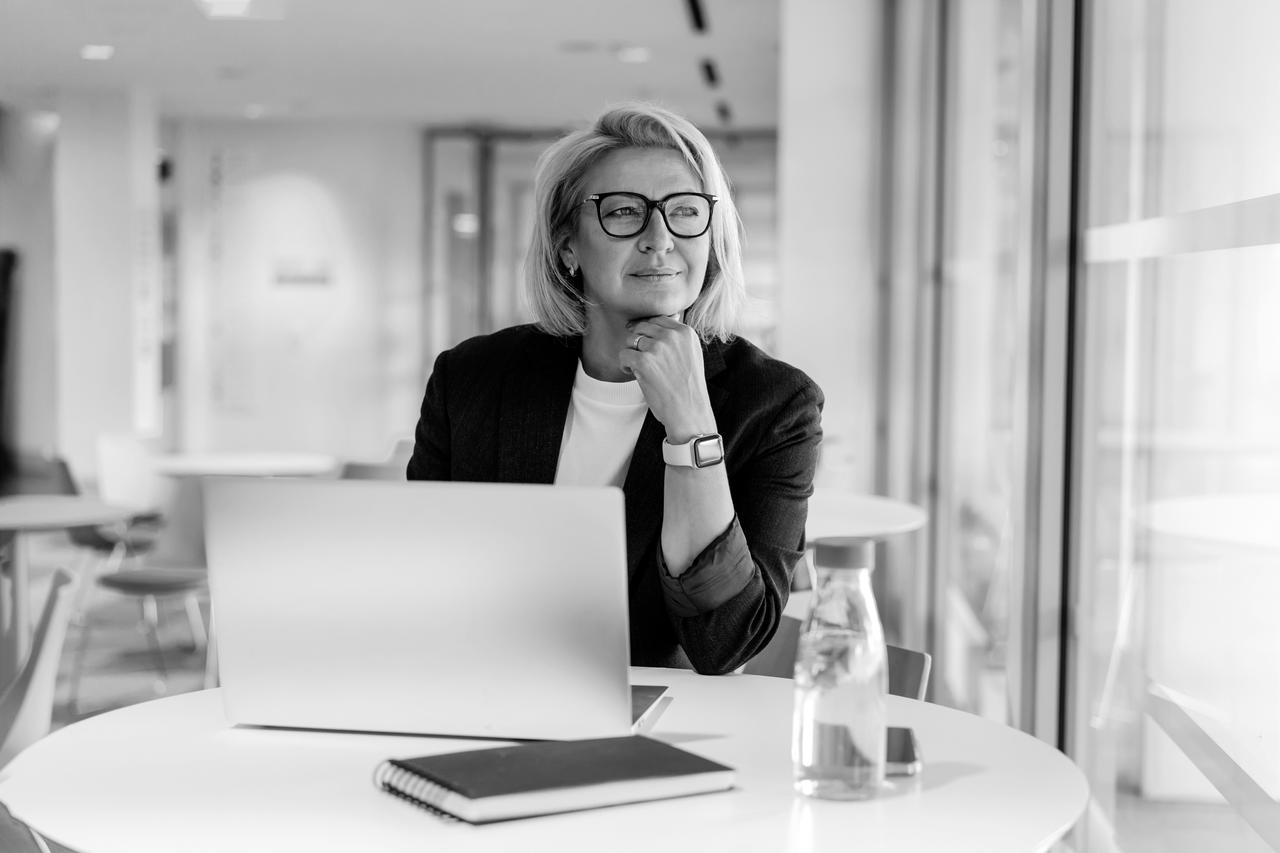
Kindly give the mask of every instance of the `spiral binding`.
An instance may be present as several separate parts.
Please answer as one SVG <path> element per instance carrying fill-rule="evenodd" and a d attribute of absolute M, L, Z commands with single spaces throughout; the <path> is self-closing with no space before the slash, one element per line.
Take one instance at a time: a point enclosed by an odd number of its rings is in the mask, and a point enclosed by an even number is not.
<path fill-rule="evenodd" d="M 437 816 L 446 822 L 459 823 L 461 819 L 439 807 L 450 793 L 448 789 L 404 768 L 397 766 L 392 761 L 384 761 L 375 769 L 373 779 L 375 786 L 416 806 Z"/>

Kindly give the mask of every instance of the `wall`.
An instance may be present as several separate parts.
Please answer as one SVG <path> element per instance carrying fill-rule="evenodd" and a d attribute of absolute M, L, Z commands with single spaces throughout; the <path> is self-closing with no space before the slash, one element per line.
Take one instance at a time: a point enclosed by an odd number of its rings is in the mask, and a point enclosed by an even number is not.
<path fill-rule="evenodd" d="M 877 140 L 879 136 L 879 5 L 871 0 L 788 0 L 782 3 L 779 126 L 779 206 L 781 279 L 779 293 L 778 355 L 809 373 L 826 393 L 823 454 L 817 487 L 871 492 L 875 483 L 875 407 L 877 372 L 877 288 L 878 202 Z"/>
<path fill-rule="evenodd" d="M 188 450 L 294 450 L 332 453 L 345 458 L 385 458 L 395 438 L 411 436 L 422 394 L 422 157 L 419 132 L 407 126 L 211 121 L 179 122 L 175 162 L 179 211 L 178 394 L 183 415 L 179 445 Z"/>
<path fill-rule="evenodd" d="M 154 432 L 160 427 L 159 301 L 158 128 L 154 103 L 146 94 L 69 91 L 58 94 L 59 119 L 54 180 L 55 306 L 52 332 L 56 349 L 57 449 L 83 481 L 95 479 L 98 436 L 105 433 Z"/>
<path fill-rule="evenodd" d="M 10 358 L 8 365 L 5 436 L 16 451 L 33 454 L 51 452 L 55 446 L 54 339 L 52 334 L 54 305 L 53 173 L 56 121 L 50 114 L 34 114 L 6 108 L 0 112 L 0 246 L 15 249 L 19 255 L 11 317 Z"/>

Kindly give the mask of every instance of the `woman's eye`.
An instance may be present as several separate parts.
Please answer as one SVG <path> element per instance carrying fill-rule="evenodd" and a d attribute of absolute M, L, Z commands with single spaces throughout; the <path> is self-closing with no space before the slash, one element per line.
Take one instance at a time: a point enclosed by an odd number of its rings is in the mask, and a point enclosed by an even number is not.
<path fill-rule="evenodd" d="M 672 215 L 679 217 L 696 217 L 700 215 L 700 211 L 696 208 L 691 206 L 681 206 L 669 212 Z"/>
<path fill-rule="evenodd" d="M 629 217 L 639 215 L 638 209 L 633 207 L 621 207 L 610 211 L 605 215 L 612 217 Z"/>

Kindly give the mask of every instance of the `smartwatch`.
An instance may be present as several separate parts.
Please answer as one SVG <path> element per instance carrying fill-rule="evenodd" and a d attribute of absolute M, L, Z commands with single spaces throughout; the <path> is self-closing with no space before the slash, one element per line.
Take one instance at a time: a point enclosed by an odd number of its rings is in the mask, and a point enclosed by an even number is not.
<path fill-rule="evenodd" d="M 663 458 L 666 464 L 680 467 L 705 468 L 724 462 L 724 451 L 722 439 L 719 434 L 695 435 L 690 441 L 680 444 L 672 444 L 664 439 L 662 444 Z"/>

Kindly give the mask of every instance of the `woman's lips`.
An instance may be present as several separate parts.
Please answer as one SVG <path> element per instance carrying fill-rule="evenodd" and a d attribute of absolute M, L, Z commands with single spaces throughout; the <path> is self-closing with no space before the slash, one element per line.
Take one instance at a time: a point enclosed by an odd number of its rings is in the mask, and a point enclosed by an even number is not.
<path fill-rule="evenodd" d="M 631 273 L 632 276 L 652 282 L 660 282 L 667 281 L 674 278 L 680 274 L 679 271 L 671 270 L 663 270 L 661 271 L 648 271 Z"/>

